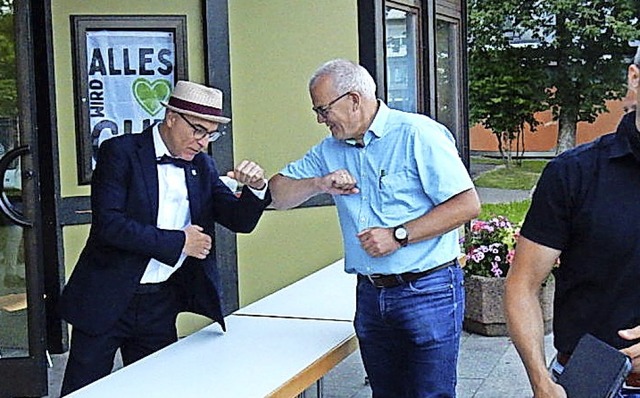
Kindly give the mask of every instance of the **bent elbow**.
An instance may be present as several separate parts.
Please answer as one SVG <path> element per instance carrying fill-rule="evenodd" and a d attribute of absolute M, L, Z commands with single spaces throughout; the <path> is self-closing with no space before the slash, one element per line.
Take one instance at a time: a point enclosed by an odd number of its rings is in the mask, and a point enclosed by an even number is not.
<path fill-rule="evenodd" d="M 276 195 L 272 196 L 272 201 L 269 207 L 272 208 L 276 210 L 286 210 L 290 208 L 284 201 L 280 200 L 279 201 Z"/>
<path fill-rule="evenodd" d="M 481 204 L 479 200 L 470 208 L 470 220 L 476 218 L 480 215 L 481 209 Z"/>
<path fill-rule="evenodd" d="M 466 211 L 467 221 L 471 220 L 478 217 L 481 211 L 481 203 L 478 195 L 476 189 L 471 189 L 467 194 L 466 207 L 465 205 Z"/>
<path fill-rule="evenodd" d="M 253 232 L 253 231 L 257 225 L 257 221 L 256 223 L 242 226 L 238 228 L 233 232 L 247 234 Z"/>
<path fill-rule="evenodd" d="M 303 195 L 300 194 L 300 187 L 296 181 L 297 181 L 279 174 L 275 174 L 269 181 L 269 187 L 272 200 L 269 207 L 278 210 L 285 210 L 293 208 L 304 201 L 300 200 Z"/>

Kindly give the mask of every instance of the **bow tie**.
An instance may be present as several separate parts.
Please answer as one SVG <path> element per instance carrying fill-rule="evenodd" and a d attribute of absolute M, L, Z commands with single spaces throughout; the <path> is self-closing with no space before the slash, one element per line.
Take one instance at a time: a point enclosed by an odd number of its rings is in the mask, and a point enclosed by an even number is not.
<path fill-rule="evenodd" d="M 157 158 L 157 163 L 160 164 L 171 164 L 177 167 L 185 168 L 189 168 L 192 162 L 179 158 L 172 157 L 165 154 L 166 155 L 163 155 L 159 158 Z"/>

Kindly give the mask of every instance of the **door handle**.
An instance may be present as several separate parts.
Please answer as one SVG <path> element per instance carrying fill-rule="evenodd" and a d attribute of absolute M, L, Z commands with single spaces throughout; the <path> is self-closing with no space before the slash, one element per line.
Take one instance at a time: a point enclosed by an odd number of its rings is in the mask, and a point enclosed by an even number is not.
<path fill-rule="evenodd" d="M 6 172 L 11 162 L 15 159 L 30 152 L 30 148 L 27 144 L 13 149 L 5 153 L 5 154 L 0 160 L 0 211 L 15 224 L 24 227 L 31 227 L 33 224 L 28 220 L 24 216 L 21 212 L 17 210 L 9 200 L 4 191 L 4 181 Z M 32 172 L 25 173 L 30 177 Z"/>

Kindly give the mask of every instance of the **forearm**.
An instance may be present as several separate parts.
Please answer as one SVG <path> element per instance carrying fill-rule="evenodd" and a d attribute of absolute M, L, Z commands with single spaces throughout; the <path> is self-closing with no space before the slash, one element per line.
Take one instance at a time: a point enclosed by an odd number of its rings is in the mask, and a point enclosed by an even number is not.
<path fill-rule="evenodd" d="M 479 214 L 480 208 L 480 202 L 475 189 L 472 188 L 457 195 L 437 206 L 427 213 L 420 217 L 405 224 L 405 226 L 409 231 L 409 243 L 413 243 L 433 238 L 439 236 L 459 227 Z"/>
<path fill-rule="evenodd" d="M 526 290 L 521 288 L 511 280 L 507 279 L 505 290 L 505 311 L 510 336 L 524 365 L 535 396 L 545 396 L 541 393 L 553 383 L 547 369 L 544 351 L 544 329 L 541 309 L 538 297 L 538 291 L 532 289 Z"/>
<path fill-rule="evenodd" d="M 286 177 L 280 174 L 275 174 L 269 181 L 269 185 L 272 197 L 271 205 L 276 209 L 287 209 L 295 207 L 301 204 L 310 198 L 323 192 L 317 178 L 310 178 L 297 180 Z"/>
<path fill-rule="evenodd" d="M 249 187 L 245 185 L 239 198 L 234 195 L 219 195 L 213 200 L 215 212 L 214 218 L 216 222 L 237 233 L 249 233 L 257 226 L 258 222 L 267 206 L 271 203 L 271 194 L 269 189 L 265 192 L 265 196 L 262 200 L 252 192 Z"/>
<path fill-rule="evenodd" d="M 544 349 L 544 330 L 541 306 L 539 300 L 539 290 L 551 271 L 556 260 L 560 254 L 559 250 L 544 246 L 520 236 L 517 243 L 515 256 L 506 278 L 505 287 L 505 311 L 507 318 L 507 325 L 510 335 L 526 369 L 535 397 L 560 397 L 564 396 L 562 388 L 553 382 L 547 370 Z"/>
<path fill-rule="evenodd" d="M 101 147 L 100 161 L 93 172 L 91 190 L 92 216 L 91 235 L 99 244 L 141 255 L 151 257 L 168 264 L 177 260 L 184 244 L 184 233 L 180 231 L 168 231 L 157 228 L 155 223 L 151 223 L 146 211 L 150 205 L 147 201 L 146 195 L 136 195 L 142 191 L 133 188 L 130 180 L 133 170 L 130 166 L 129 155 L 120 148 L 112 145 Z M 110 140 L 104 143 L 113 144 Z M 116 164 L 119 167 L 109 167 Z"/>

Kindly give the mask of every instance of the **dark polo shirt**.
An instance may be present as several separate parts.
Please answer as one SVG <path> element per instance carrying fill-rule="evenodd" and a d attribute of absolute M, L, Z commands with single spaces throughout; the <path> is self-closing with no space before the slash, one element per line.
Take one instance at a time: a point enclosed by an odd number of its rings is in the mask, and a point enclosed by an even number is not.
<path fill-rule="evenodd" d="M 619 349 L 632 344 L 616 336 L 618 330 L 640 325 L 640 161 L 640 154 L 630 143 L 629 136 L 638 133 L 635 126 L 635 113 L 625 115 L 615 134 L 605 135 L 594 141 L 563 153 L 550 162 L 543 172 L 532 199 L 532 204 L 521 230 L 523 236 L 542 245 L 561 250 L 560 265 L 554 272 L 556 279 L 556 291 L 554 303 L 554 345 L 559 352 L 571 353 L 579 338 L 589 332 Z"/>

